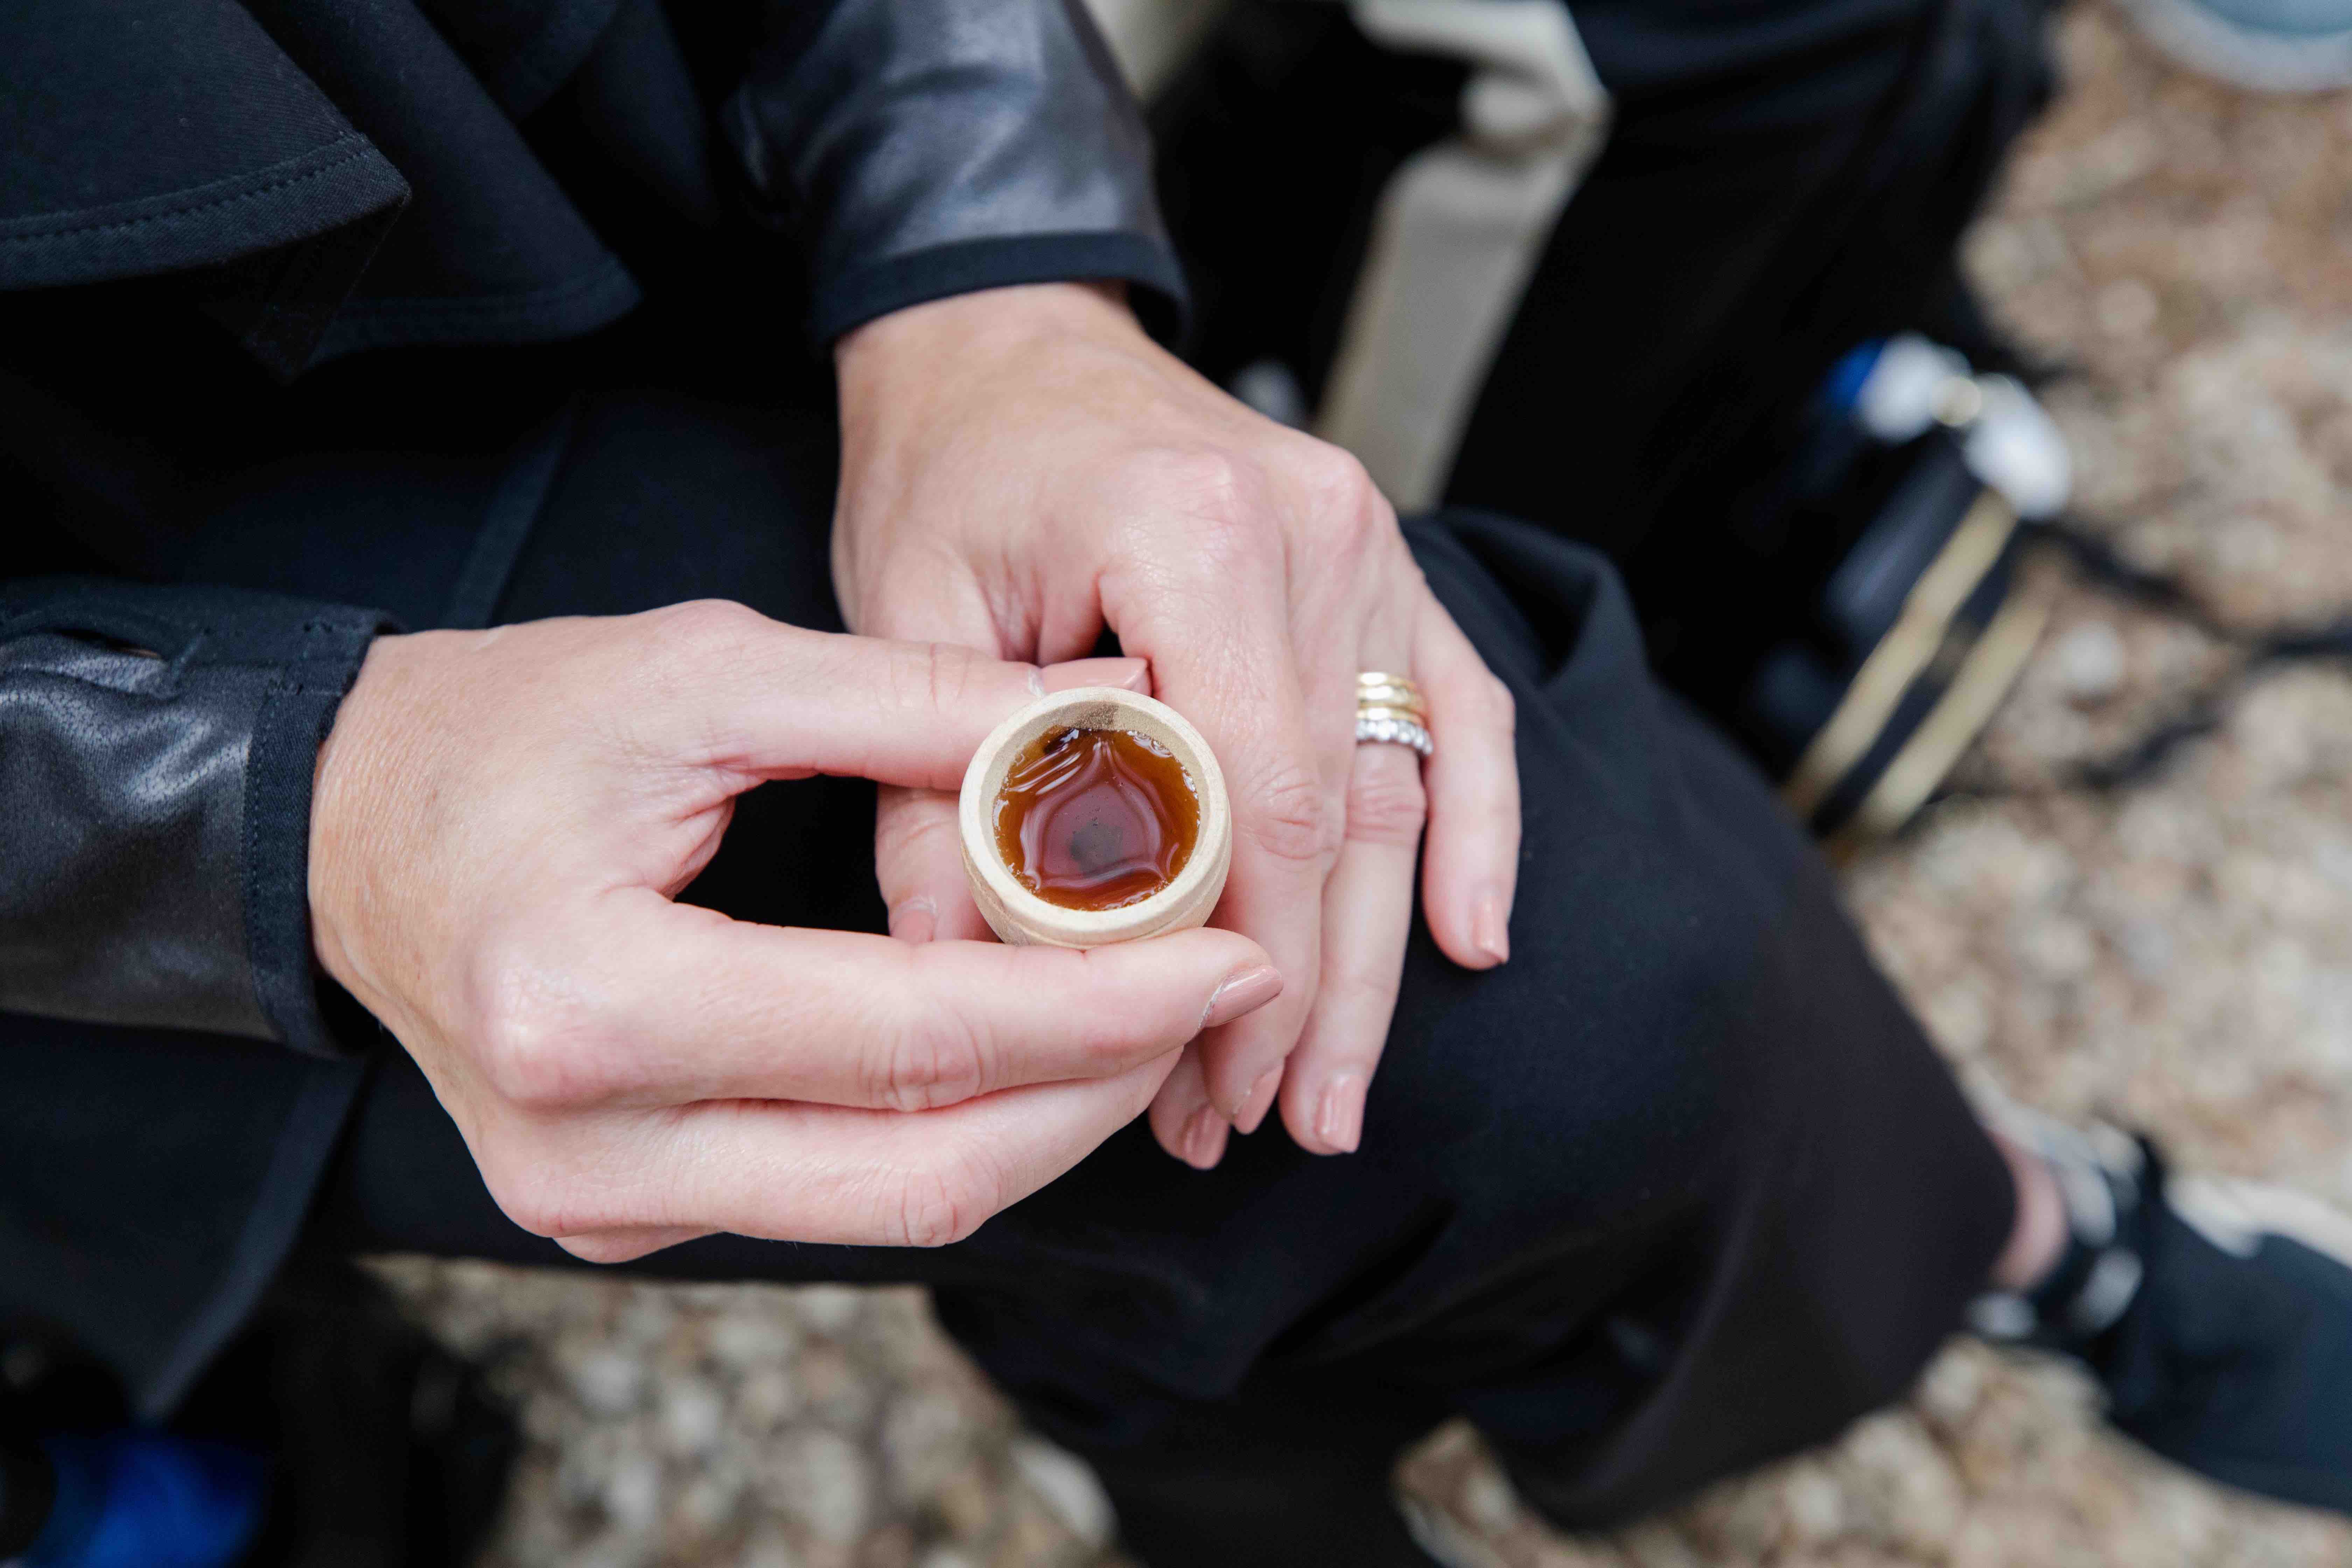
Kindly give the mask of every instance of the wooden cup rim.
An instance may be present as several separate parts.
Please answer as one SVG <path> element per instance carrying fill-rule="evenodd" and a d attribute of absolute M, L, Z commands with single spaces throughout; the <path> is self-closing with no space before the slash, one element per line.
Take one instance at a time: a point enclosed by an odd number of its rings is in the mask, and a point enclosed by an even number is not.
<path fill-rule="evenodd" d="M 1046 694 L 1011 714 L 982 742 L 964 775 L 959 801 L 959 826 L 966 874 L 981 912 L 1003 941 L 1018 944 L 1095 947 L 1204 924 L 1223 892 L 1232 860 L 1230 810 L 1222 773 L 1204 738 L 1175 710 L 1154 700 L 1117 687 L 1089 687 Z M 1200 822 L 1192 853 L 1169 885 L 1139 902 L 1110 910 L 1075 910 L 1051 903 L 1022 886 L 996 849 L 992 805 L 1007 773 L 1023 749 L 1049 730 L 1061 727 L 1127 730 L 1164 745 L 1188 773 L 1199 795 Z"/>

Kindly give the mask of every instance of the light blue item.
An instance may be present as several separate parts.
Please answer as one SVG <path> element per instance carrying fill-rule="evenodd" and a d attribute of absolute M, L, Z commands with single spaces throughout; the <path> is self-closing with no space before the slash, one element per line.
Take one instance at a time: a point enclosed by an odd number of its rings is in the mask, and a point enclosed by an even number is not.
<path fill-rule="evenodd" d="M 2352 84 L 2352 0 L 2122 0 L 2149 41 L 2185 65 L 2230 84 L 2260 91 L 2307 93 Z"/>

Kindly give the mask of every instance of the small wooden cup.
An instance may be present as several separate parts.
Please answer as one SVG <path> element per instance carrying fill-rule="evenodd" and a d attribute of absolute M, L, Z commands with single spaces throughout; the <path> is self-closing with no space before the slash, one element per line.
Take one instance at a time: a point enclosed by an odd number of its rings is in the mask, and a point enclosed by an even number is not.
<path fill-rule="evenodd" d="M 1223 893 L 1230 867 L 1232 845 L 1230 809 L 1221 771 L 1204 739 L 1176 711 L 1151 699 L 1118 688 L 1088 687 L 1045 695 L 1011 715 L 982 742 L 961 783 L 959 818 L 964 866 L 977 906 L 992 928 L 1006 943 L 1088 948 L 1197 927 L 1205 922 Z M 993 805 L 1011 767 L 1024 749 L 1047 731 L 1063 728 L 1123 730 L 1150 738 L 1168 749 L 1188 773 L 1199 795 L 1200 819 L 1192 853 L 1169 885 L 1137 903 L 1108 910 L 1073 910 L 1050 903 L 1020 884 L 997 850 Z"/>

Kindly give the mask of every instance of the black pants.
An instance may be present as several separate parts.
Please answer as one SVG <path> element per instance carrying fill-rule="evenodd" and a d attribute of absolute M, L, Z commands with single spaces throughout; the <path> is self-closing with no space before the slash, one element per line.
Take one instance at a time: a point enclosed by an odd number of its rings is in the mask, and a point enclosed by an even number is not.
<path fill-rule="evenodd" d="M 1507 1455 L 1528 1494 L 1563 1522 L 1597 1523 L 1660 1503 L 1716 1476 L 1822 1437 L 1901 1389 L 1951 1326 L 2007 1233 L 2013 1202 L 2004 1165 L 1839 910 L 1826 871 L 1751 770 L 1650 681 L 1622 590 L 1600 557 L 1524 525 L 1464 513 L 1414 526 L 1412 542 L 1433 587 L 1517 698 L 1526 836 L 1510 964 L 1485 976 L 1456 970 L 1418 930 L 1359 1155 L 1316 1159 L 1270 1128 L 1202 1175 L 1164 1156 L 1139 1124 L 964 1243 L 936 1251 L 843 1248 L 709 1237 L 643 1260 L 639 1272 L 695 1279 L 926 1281 L 944 1321 L 1041 1428 L 1101 1468 L 1134 1550 L 1155 1563 L 1420 1563 L 1387 1499 L 1396 1449 L 1452 1412 L 1470 1415 Z M 498 611 L 500 619 L 627 611 L 718 594 L 800 624 L 837 625 L 824 562 L 829 483 L 805 418 L 621 393 L 588 398 L 547 509 Z M 501 1217 L 419 1074 L 385 1049 L 329 1176 L 302 1245 L 341 1252 L 402 1250 L 579 1267 Z M 879 928 L 869 853 L 871 792 L 851 781 L 808 781 L 756 791 L 690 897 L 751 920 Z M 288 551 L 258 522 L 216 538 L 209 574 L 365 598 L 370 573 L 398 592 L 414 553 L 375 474 L 327 550 Z M 299 511 L 315 540 L 322 493 L 311 489 Z"/>

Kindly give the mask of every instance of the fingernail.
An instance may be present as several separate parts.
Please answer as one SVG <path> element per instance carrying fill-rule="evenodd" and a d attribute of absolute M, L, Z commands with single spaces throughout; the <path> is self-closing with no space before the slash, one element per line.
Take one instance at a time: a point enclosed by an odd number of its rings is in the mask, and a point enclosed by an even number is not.
<path fill-rule="evenodd" d="M 1150 688 L 1149 663 L 1142 658 L 1120 657 L 1071 660 L 1045 667 L 1043 672 L 1044 689 L 1057 691 L 1089 686 L 1108 686 L 1148 694 Z"/>
<path fill-rule="evenodd" d="M 1033 667 L 1026 679 L 1027 687 L 1033 696 L 1041 696 L 1045 694 L 1048 689 L 1044 672 Z"/>
<path fill-rule="evenodd" d="M 1480 894 L 1473 905 L 1473 941 L 1475 945 L 1499 964 L 1507 962 L 1509 956 L 1508 924 L 1508 908 L 1500 892 L 1490 889 Z"/>
<path fill-rule="evenodd" d="M 1235 1131 L 1246 1135 L 1255 1132 L 1268 1112 L 1278 1089 L 1283 1068 L 1279 1064 L 1262 1074 L 1254 1083 L 1236 1111 L 1232 1123 Z"/>
<path fill-rule="evenodd" d="M 1316 1121 L 1316 1136 L 1330 1149 L 1341 1152 L 1353 1152 L 1359 1146 L 1366 1084 L 1360 1073 L 1345 1072 L 1334 1076 L 1327 1084 L 1320 1098 Z"/>
<path fill-rule="evenodd" d="M 893 906 L 888 912 L 888 928 L 891 937 L 911 943 L 919 944 L 932 941 L 937 930 L 937 909 L 929 898 L 918 896 Z"/>
<path fill-rule="evenodd" d="M 1188 1164 L 1203 1171 L 1215 1167 L 1222 1157 L 1228 1134 L 1228 1125 L 1213 1106 L 1204 1105 L 1195 1111 L 1185 1126 L 1181 1145 L 1181 1156 Z"/>
<path fill-rule="evenodd" d="M 1283 980 L 1279 971 L 1269 965 L 1257 965 L 1234 973 L 1222 983 L 1209 1000 L 1202 1016 L 1199 1028 L 1205 1029 L 1226 1024 L 1274 999 L 1283 990 Z"/>

